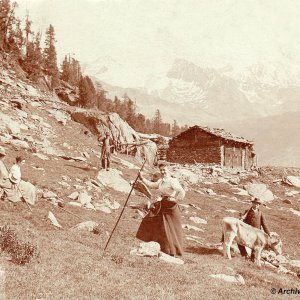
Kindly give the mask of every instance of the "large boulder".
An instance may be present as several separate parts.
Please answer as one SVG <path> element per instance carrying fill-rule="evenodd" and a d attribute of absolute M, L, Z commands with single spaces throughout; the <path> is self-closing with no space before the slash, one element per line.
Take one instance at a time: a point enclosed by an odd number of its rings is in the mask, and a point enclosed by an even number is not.
<path fill-rule="evenodd" d="M 131 189 L 131 185 L 121 176 L 122 172 L 115 169 L 111 169 L 107 171 L 103 169 L 99 171 L 97 178 L 103 186 L 105 186 L 124 193 L 129 193 Z"/>
<path fill-rule="evenodd" d="M 300 178 L 296 176 L 286 176 L 286 179 L 285 177 L 284 182 L 290 185 L 295 187 L 299 187 L 300 189 Z"/>
<path fill-rule="evenodd" d="M 191 171 L 187 169 L 181 168 L 179 168 L 175 170 L 174 175 L 179 179 L 182 181 L 183 181 L 187 182 L 191 184 L 195 184 L 199 182 L 199 175 L 198 175 Z"/>
<path fill-rule="evenodd" d="M 274 196 L 272 192 L 269 190 L 265 184 L 249 183 L 251 184 L 246 185 L 245 188 L 249 194 L 250 195 L 262 201 L 263 202 L 269 202 L 273 200 L 274 200 Z"/>

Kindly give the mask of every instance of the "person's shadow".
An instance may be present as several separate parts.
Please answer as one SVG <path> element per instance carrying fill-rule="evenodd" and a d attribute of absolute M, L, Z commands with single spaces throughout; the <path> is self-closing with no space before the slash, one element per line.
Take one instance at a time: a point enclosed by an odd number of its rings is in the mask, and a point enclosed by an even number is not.
<path fill-rule="evenodd" d="M 191 253 L 202 255 L 223 255 L 221 250 L 214 248 L 200 246 L 198 247 L 191 246 L 193 247 L 187 247 L 185 250 L 186 252 Z"/>

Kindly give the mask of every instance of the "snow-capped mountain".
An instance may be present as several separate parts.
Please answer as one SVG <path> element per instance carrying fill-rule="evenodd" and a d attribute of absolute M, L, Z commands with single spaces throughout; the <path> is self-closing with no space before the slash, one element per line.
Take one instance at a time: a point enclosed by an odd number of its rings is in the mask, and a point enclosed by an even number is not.
<path fill-rule="evenodd" d="M 143 81 L 144 77 L 109 57 L 105 57 L 83 66 L 84 73 L 95 76 L 105 84 L 110 96 L 116 95 L 120 96 L 120 91 L 125 92 L 135 100 L 139 111 L 148 117 L 152 117 L 155 109 L 160 109 L 166 121 L 177 120 L 183 124 L 207 124 L 217 121 L 239 120 L 280 114 L 284 112 L 300 111 L 300 65 L 288 59 L 278 62 L 267 61 L 241 67 L 233 67 L 229 65 L 219 68 L 202 67 L 183 59 L 176 59 L 167 72 L 153 75 L 148 75 L 147 80 Z"/>

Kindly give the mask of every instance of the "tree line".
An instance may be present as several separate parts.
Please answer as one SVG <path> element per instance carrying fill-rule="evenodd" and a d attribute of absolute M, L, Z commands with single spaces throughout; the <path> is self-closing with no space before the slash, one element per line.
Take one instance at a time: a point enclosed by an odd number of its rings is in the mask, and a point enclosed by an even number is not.
<path fill-rule="evenodd" d="M 34 32 L 32 29 L 32 22 L 27 13 L 23 26 L 21 20 L 14 15 L 18 4 L 9 0 L 0 0 L 0 52 L 8 54 L 17 62 L 26 74 L 27 78 L 36 84 L 43 78 L 46 82 L 50 90 L 54 90 L 60 86 L 63 81 L 72 86 L 79 94 L 78 100 L 73 104 L 81 107 L 90 108 L 94 108 L 106 112 L 115 112 L 131 126 L 137 131 L 145 133 L 155 133 L 167 136 L 174 136 L 187 129 L 187 126 L 180 127 L 175 119 L 172 124 L 163 121 L 160 111 L 157 109 L 153 118 L 149 119 L 137 111 L 135 102 L 126 94 L 121 98 L 116 96 L 113 100 L 107 98 L 107 93 L 98 81 L 94 84 L 89 76 L 84 76 L 81 71 L 80 62 L 69 55 L 71 54 L 66 55 L 59 69 L 57 59 L 55 33 L 54 27 L 50 24 L 46 30 L 44 41 L 42 41 L 42 32 Z"/>

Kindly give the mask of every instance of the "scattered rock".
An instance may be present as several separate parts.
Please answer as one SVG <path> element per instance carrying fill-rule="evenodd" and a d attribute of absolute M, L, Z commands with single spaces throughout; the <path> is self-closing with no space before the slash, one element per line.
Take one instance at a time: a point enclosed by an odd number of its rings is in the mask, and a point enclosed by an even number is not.
<path fill-rule="evenodd" d="M 109 213 L 108 214 L 112 213 L 112 210 L 104 203 L 96 203 L 95 205 L 95 209 L 101 211 L 105 213 Z"/>
<path fill-rule="evenodd" d="M 73 206 L 82 207 L 82 204 L 78 202 L 71 201 L 69 202 L 68 203 L 68 204 Z"/>
<path fill-rule="evenodd" d="M 227 212 L 234 213 L 238 213 L 238 211 L 231 209 L 226 209 Z"/>
<path fill-rule="evenodd" d="M 207 224 L 207 221 L 198 217 L 190 217 L 189 219 L 195 223 L 198 224 Z"/>
<path fill-rule="evenodd" d="M 155 256 L 157 257 L 159 255 L 160 251 L 160 244 L 156 242 L 152 241 L 148 242 L 141 242 L 139 246 L 136 248 L 130 251 L 130 254 L 133 255 L 151 257 Z"/>
<path fill-rule="evenodd" d="M 184 229 L 191 230 L 191 229 L 200 232 L 198 231 L 203 232 L 204 232 L 204 230 L 192 225 L 186 224 L 182 224 L 182 228 Z"/>
<path fill-rule="evenodd" d="M 66 188 L 69 188 L 71 186 L 69 184 L 63 181 L 61 181 L 57 182 L 57 183 Z"/>
<path fill-rule="evenodd" d="M 211 189 L 205 188 L 205 190 L 204 188 L 205 192 L 209 194 L 210 195 L 218 195 Z"/>
<path fill-rule="evenodd" d="M 198 210 L 201 210 L 201 208 L 194 204 L 190 203 L 188 205 Z"/>
<path fill-rule="evenodd" d="M 293 190 L 285 192 L 285 195 L 291 197 L 295 197 L 293 196 L 299 194 L 299 191 L 296 191 Z"/>
<path fill-rule="evenodd" d="M 71 200 L 75 200 L 78 199 L 79 193 L 76 191 L 74 192 L 69 195 L 68 194 L 68 198 L 73 199 Z"/>
<path fill-rule="evenodd" d="M 296 210 L 292 208 L 290 208 L 289 211 L 290 211 L 294 214 L 300 217 L 300 211 Z"/>
<path fill-rule="evenodd" d="M 292 186 L 299 187 L 300 187 L 300 178 L 296 176 L 287 176 L 284 178 L 284 182 Z"/>
<path fill-rule="evenodd" d="M 49 160 L 49 157 L 43 154 L 39 153 L 33 153 L 33 155 L 38 157 L 39 158 L 43 160 Z"/>
<path fill-rule="evenodd" d="M 294 276 L 297 277 L 297 273 L 293 272 L 294 271 L 289 270 L 281 265 L 280 264 L 277 270 L 277 273 L 289 274 Z"/>
<path fill-rule="evenodd" d="M 55 117 L 56 120 L 60 123 L 64 125 L 66 125 L 67 122 L 70 118 L 70 116 L 66 113 L 59 110 L 58 110 L 51 109 L 47 111 L 51 114 L 51 115 Z"/>
<path fill-rule="evenodd" d="M 284 203 L 288 204 L 292 204 L 292 201 L 288 199 L 284 199 L 283 202 Z"/>
<path fill-rule="evenodd" d="M 82 205 L 86 205 L 90 203 L 91 203 L 92 197 L 89 195 L 88 194 L 86 191 L 81 191 L 83 192 L 80 192 L 78 196 L 78 200 Z"/>
<path fill-rule="evenodd" d="M 183 265 L 184 263 L 185 262 L 181 259 L 173 256 L 171 256 L 165 253 L 161 252 L 159 254 L 159 259 L 168 263 L 178 264 L 179 265 Z"/>
<path fill-rule="evenodd" d="M 46 189 L 43 193 L 43 196 L 42 197 L 46 199 L 49 198 L 47 199 L 56 198 L 58 197 L 57 194 L 51 191 L 47 190 Z"/>
<path fill-rule="evenodd" d="M 240 182 L 240 178 L 238 177 L 234 177 L 229 179 L 229 183 L 230 183 L 234 185 L 238 185 Z"/>
<path fill-rule="evenodd" d="M 53 225 L 59 228 L 63 228 L 62 227 L 58 222 L 56 218 L 52 212 L 50 211 L 49 210 L 48 217 L 50 220 L 52 224 Z"/>
<path fill-rule="evenodd" d="M 298 267 L 300 268 L 300 260 L 290 260 L 289 263 L 291 266 Z"/>
<path fill-rule="evenodd" d="M 215 278 L 221 279 L 227 282 L 236 283 L 243 285 L 245 284 L 245 281 L 243 277 L 239 274 L 233 275 L 235 276 L 230 275 L 220 274 L 211 274 L 210 277 Z"/>
<path fill-rule="evenodd" d="M 85 230 L 90 232 L 99 231 L 99 224 L 93 221 L 84 221 L 86 222 L 82 222 L 74 226 L 75 229 L 81 230 Z"/>
<path fill-rule="evenodd" d="M 14 139 L 9 142 L 16 147 L 19 148 L 29 149 L 30 148 L 29 144 L 25 141 Z"/>

